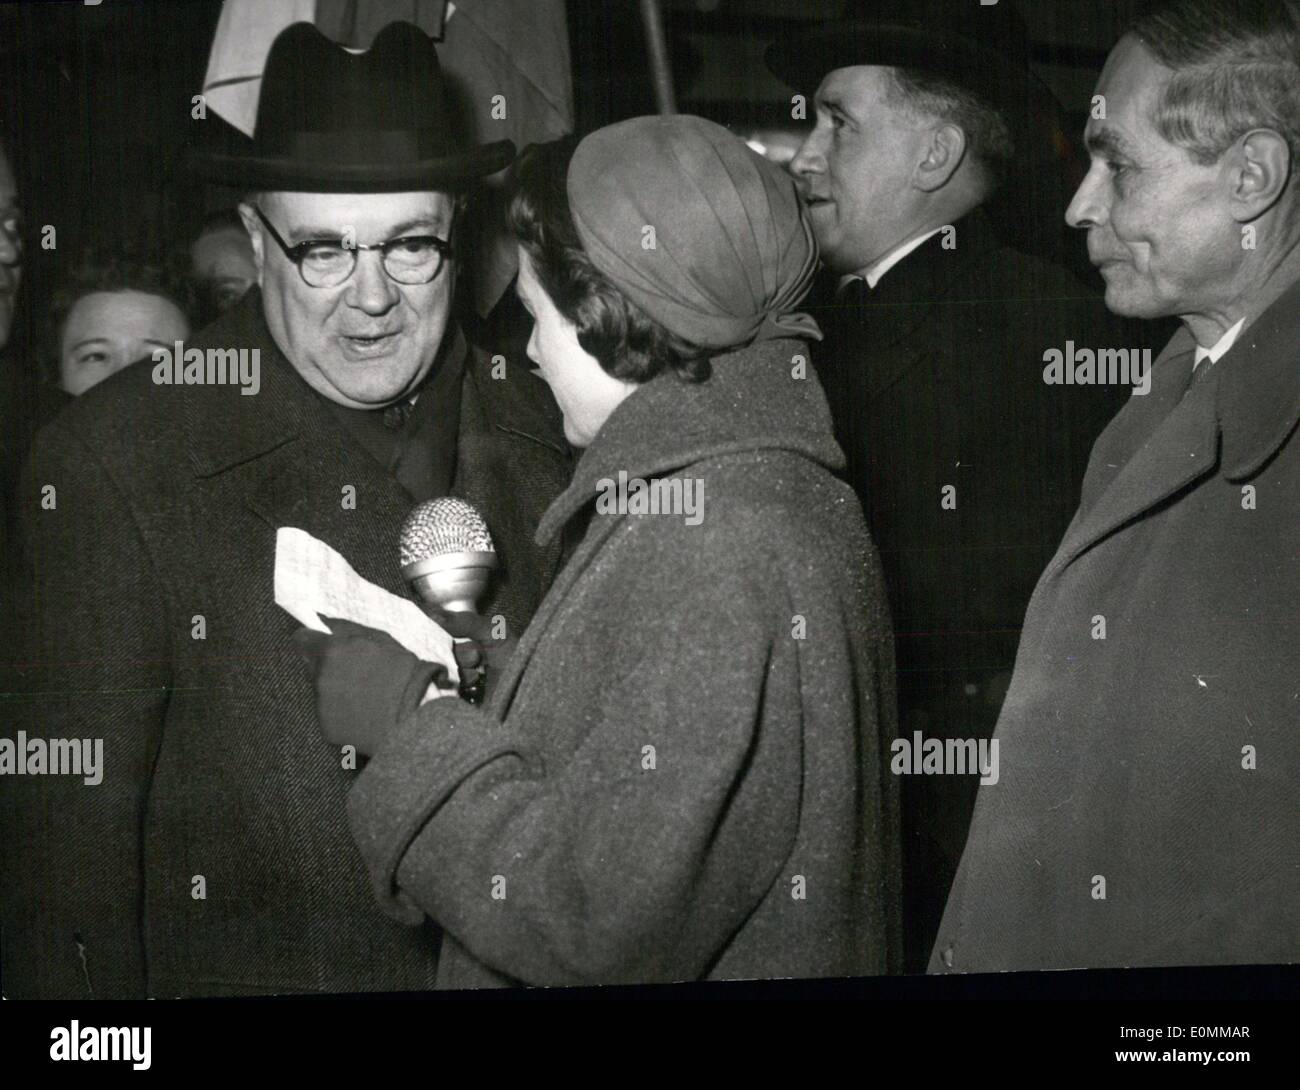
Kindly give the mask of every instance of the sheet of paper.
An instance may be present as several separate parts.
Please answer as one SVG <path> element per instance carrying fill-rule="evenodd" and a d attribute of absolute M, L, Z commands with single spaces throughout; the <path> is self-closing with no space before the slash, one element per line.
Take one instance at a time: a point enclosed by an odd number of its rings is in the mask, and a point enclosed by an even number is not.
<path fill-rule="evenodd" d="M 275 602 L 305 626 L 320 632 L 330 632 L 321 616 L 344 619 L 389 633 L 394 639 L 423 660 L 444 665 L 453 684 L 459 681 L 451 636 L 424 613 L 413 601 L 399 597 L 359 576 L 342 555 L 323 542 L 300 529 L 282 526 L 277 532 L 276 559 L 274 586 Z"/>

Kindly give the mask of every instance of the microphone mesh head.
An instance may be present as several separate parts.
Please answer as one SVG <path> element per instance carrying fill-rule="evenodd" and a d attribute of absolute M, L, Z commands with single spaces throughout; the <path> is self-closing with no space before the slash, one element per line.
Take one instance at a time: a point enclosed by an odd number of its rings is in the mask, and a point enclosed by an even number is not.
<path fill-rule="evenodd" d="M 453 497 L 443 497 L 425 501 L 415 507 L 407 517 L 400 531 L 400 564 L 403 568 L 410 564 L 450 553 L 467 552 L 494 552 L 494 546 L 485 522 L 477 510 L 467 502 Z"/>

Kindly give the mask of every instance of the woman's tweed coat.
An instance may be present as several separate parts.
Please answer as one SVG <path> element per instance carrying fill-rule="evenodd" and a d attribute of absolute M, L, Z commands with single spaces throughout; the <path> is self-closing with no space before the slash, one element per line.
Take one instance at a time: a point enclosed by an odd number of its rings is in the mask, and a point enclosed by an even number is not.
<path fill-rule="evenodd" d="M 897 787 L 887 768 L 895 714 L 892 643 L 878 564 L 855 496 L 831 471 L 842 466 L 820 385 L 796 360 L 808 353 L 801 341 L 777 340 L 714 359 L 714 377 L 695 387 L 664 374 L 639 389 L 613 413 L 579 464 L 574 483 L 545 514 L 537 538 L 547 540 L 592 505 L 603 480 L 659 478 L 703 483 L 702 520 L 690 526 L 682 515 L 593 514 L 584 539 L 541 607 L 484 710 L 453 700 L 432 701 L 402 723 L 359 778 L 348 799 L 353 828 L 386 910 L 415 924 L 427 913 L 445 929 L 439 987 L 878 974 L 896 965 L 898 870 Z"/>

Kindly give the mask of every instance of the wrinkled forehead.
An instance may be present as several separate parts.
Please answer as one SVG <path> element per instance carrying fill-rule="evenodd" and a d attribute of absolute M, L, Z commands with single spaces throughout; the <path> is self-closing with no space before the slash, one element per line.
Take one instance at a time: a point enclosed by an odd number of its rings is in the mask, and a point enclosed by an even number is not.
<path fill-rule="evenodd" d="M 264 194 L 261 200 L 264 210 L 278 219 L 277 228 L 301 235 L 333 236 L 350 227 L 358 237 L 387 237 L 398 229 L 404 231 L 416 226 L 437 230 L 446 228 L 451 222 L 455 201 L 450 194 L 434 191 L 349 194 L 292 192 L 276 192 Z"/>
<path fill-rule="evenodd" d="M 1137 38 L 1130 35 L 1123 38 L 1110 53 L 1098 82 L 1095 93 L 1104 101 L 1105 118 L 1090 117 L 1087 128 L 1089 136 L 1115 130 L 1131 139 L 1146 141 L 1161 138 L 1155 128 L 1153 120 L 1160 95 L 1174 72 L 1158 61 Z"/>

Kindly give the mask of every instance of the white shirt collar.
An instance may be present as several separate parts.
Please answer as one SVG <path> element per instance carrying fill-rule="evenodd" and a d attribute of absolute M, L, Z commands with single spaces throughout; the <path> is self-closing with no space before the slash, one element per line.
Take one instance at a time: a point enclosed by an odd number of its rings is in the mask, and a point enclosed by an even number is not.
<path fill-rule="evenodd" d="M 1234 325 L 1210 348 L 1197 347 L 1195 354 L 1193 370 L 1208 358 L 1212 365 L 1230 350 L 1244 325 L 1244 316 Z"/>
<path fill-rule="evenodd" d="M 884 274 L 932 237 L 944 229 L 943 225 L 902 244 L 878 261 L 862 270 L 842 276 L 838 285 L 841 289 L 855 279 L 865 279 L 870 289 L 874 290 Z"/>

